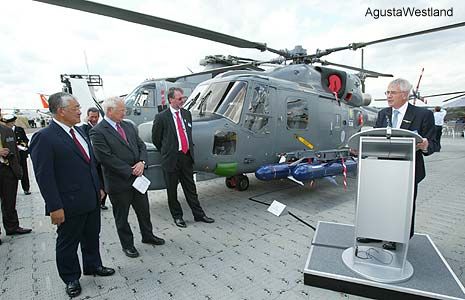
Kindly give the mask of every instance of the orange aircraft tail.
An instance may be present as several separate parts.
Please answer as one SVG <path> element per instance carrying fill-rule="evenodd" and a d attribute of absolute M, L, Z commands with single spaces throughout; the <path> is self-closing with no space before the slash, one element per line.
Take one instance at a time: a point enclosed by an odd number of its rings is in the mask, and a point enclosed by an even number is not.
<path fill-rule="evenodd" d="M 49 108 L 48 101 L 46 97 L 47 96 L 43 94 L 39 94 L 40 96 L 40 97 L 43 107 L 44 108 L 48 109 Z"/>

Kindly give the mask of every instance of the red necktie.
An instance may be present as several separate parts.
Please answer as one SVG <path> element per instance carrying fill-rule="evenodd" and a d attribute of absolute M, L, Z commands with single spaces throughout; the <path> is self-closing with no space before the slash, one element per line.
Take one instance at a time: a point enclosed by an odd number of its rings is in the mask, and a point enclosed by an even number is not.
<path fill-rule="evenodd" d="M 188 149 L 188 143 L 187 138 L 182 125 L 181 119 L 179 115 L 179 111 L 176 112 L 176 119 L 178 132 L 181 142 L 181 151 L 185 154 L 187 153 Z"/>
<path fill-rule="evenodd" d="M 79 149 L 82 154 L 84 157 L 87 163 L 91 162 L 90 161 L 90 159 L 88 155 L 79 141 L 76 137 L 74 131 L 72 127 L 70 130 L 70 132 L 71 134 L 74 141 L 74 142 Z"/>
<path fill-rule="evenodd" d="M 119 123 L 116 123 L 116 127 L 118 132 L 125 142 L 128 143 L 127 138 L 125 132 L 122 127 L 121 127 Z"/>

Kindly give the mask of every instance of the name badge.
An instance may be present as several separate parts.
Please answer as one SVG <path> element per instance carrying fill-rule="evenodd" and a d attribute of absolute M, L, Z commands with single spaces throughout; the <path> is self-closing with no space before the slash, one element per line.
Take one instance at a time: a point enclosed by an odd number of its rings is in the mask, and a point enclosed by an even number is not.
<path fill-rule="evenodd" d="M 6 137 L 5 139 L 6 143 L 14 142 L 14 140 L 15 142 L 14 137 Z"/>

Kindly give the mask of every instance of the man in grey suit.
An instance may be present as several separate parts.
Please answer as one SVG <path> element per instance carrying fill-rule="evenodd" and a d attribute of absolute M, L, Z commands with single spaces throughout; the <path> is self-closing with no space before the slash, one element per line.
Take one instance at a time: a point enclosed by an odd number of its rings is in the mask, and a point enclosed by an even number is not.
<path fill-rule="evenodd" d="M 129 257 L 138 257 L 139 253 L 134 246 L 133 235 L 128 220 L 128 216 L 130 205 L 134 208 L 138 221 L 143 243 L 161 245 L 166 242 L 153 234 L 147 193 L 142 194 L 131 186 L 136 178 L 143 175 L 147 153 L 144 142 L 140 139 L 133 125 L 123 121 L 126 109 L 123 100 L 117 96 L 104 101 L 103 106 L 106 114 L 103 120 L 90 130 L 90 136 L 96 157 L 102 166 L 104 181 L 104 186 L 112 204 L 118 234 L 124 253 Z"/>

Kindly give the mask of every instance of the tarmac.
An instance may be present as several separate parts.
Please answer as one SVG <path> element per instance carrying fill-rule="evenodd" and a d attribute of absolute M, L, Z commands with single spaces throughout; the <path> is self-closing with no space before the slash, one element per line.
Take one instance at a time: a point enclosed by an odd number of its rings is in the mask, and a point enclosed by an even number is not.
<path fill-rule="evenodd" d="M 343 185 L 341 176 L 336 177 L 335 182 L 323 179 L 302 187 L 288 180 L 261 182 L 249 173 L 250 188 L 242 192 L 226 188 L 223 177 L 198 183 L 197 187 L 201 203 L 208 216 L 215 218 L 214 224 L 195 223 L 180 188 L 179 195 L 188 227 L 184 229 L 176 227 L 169 213 L 165 190 L 149 192 L 151 216 L 155 234 L 167 240 L 165 246 L 142 245 L 137 222 L 132 209 L 129 218 L 136 246 L 142 256 L 128 259 L 123 253 L 118 239 L 111 210 L 102 211 L 101 254 L 104 265 L 116 269 L 116 274 L 110 277 L 81 276 L 82 295 L 74 299 L 237 299 L 361 299 L 365 298 L 304 285 L 303 271 L 314 232 L 311 228 L 288 214 L 277 217 L 266 211 L 267 207 L 248 198 L 267 203 L 277 200 L 287 205 L 290 212 L 313 227 L 319 220 L 353 225 L 356 193 L 356 175 L 349 174 L 347 191 Z M 34 229 L 31 234 L 20 236 L 1 236 L 3 243 L 0 247 L 0 299 L 68 299 L 64 284 L 58 276 L 55 260 L 55 228 L 44 214 L 44 204 L 33 175 L 31 175 L 32 195 L 27 196 L 18 188 L 17 208 L 21 226 Z M 429 234 L 461 282 L 465 285 L 465 188 L 464 181 L 465 159 L 465 139 L 444 137 L 442 151 L 426 158 L 427 178 L 419 185 L 416 220 L 416 232 Z"/>

